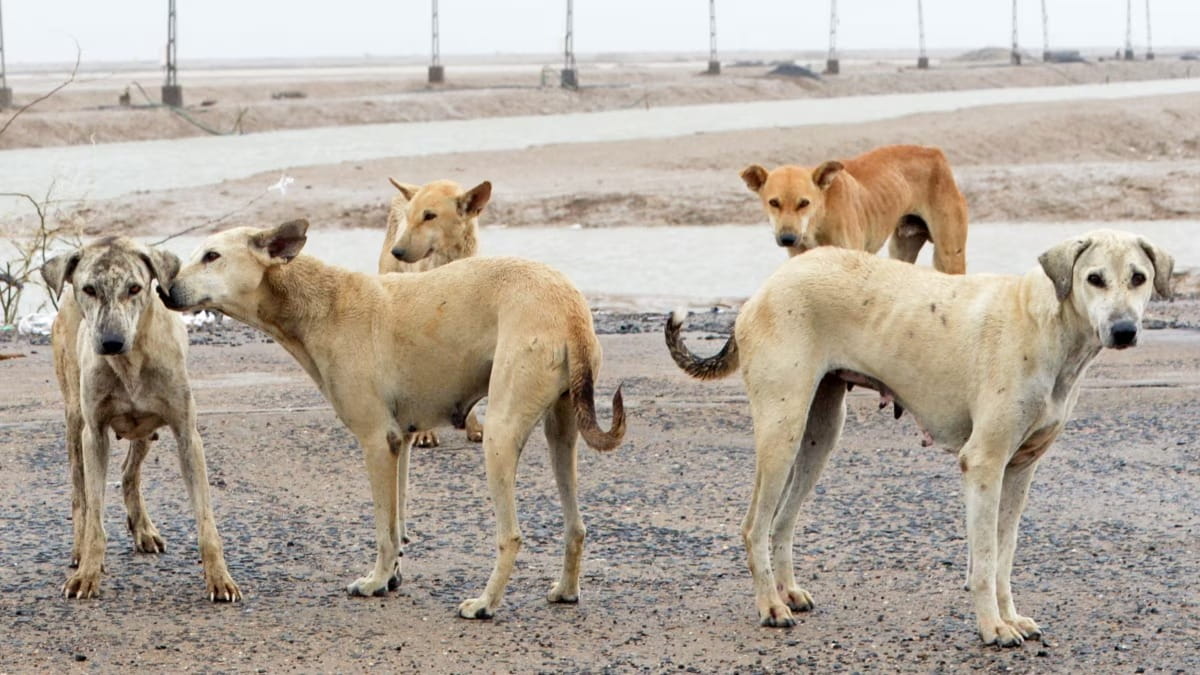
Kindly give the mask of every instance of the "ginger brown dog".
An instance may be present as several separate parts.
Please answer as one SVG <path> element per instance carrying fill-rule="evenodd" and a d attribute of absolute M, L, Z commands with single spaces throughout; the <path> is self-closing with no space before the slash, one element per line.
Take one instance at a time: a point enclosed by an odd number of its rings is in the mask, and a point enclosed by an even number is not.
<path fill-rule="evenodd" d="M 758 195 L 774 229 L 776 242 L 793 257 L 818 246 L 834 246 L 877 253 L 887 241 L 891 258 L 913 263 L 927 240 L 934 244 L 934 268 L 947 273 L 964 274 L 968 208 L 944 154 L 937 148 L 908 145 L 880 147 L 852 159 L 825 161 L 814 169 L 786 164 L 770 171 L 757 164 L 746 167 L 740 174 L 747 187 Z"/>

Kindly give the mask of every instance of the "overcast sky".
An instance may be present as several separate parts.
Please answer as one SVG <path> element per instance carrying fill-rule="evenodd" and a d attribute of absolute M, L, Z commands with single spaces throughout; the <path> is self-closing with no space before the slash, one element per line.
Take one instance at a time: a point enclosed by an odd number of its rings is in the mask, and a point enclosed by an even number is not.
<path fill-rule="evenodd" d="M 187 59 L 428 54 L 430 0 L 337 0 L 333 2 L 305 2 L 298 0 L 177 0 L 179 27 L 178 53 L 183 68 Z M 126 60 L 161 60 L 166 30 L 166 0 L 0 0 L 4 20 L 5 53 L 9 63 L 72 60 L 74 52 L 71 36 L 81 43 L 85 61 Z M 619 51 L 707 51 L 707 2 L 703 0 L 576 0 L 576 51 L 583 53 Z M 561 52 L 565 0 L 440 0 L 442 54 Z M 827 44 L 829 0 L 717 0 L 719 46 L 723 49 L 824 49 Z M 1010 43 L 1010 0 L 924 0 L 927 40 L 929 48 L 969 48 Z M 846 48 L 916 47 L 916 0 L 841 0 L 839 46 Z M 1049 0 L 1051 46 L 1121 46 L 1124 41 L 1126 0 Z M 1152 0 L 1154 45 L 1200 45 L 1200 0 Z M 1041 49 L 1040 0 L 1020 0 L 1022 45 L 1034 51 Z M 1145 0 L 1134 0 L 1134 43 L 1140 53 L 1145 43 Z"/>

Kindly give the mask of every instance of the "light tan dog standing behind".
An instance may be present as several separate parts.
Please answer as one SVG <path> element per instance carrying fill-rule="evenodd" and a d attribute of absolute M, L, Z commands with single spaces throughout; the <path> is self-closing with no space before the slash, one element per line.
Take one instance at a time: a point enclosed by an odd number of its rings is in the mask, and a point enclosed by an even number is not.
<path fill-rule="evenodd" d="M 702 380 L 723 377 L 741 368 L 750 401 L 756 448 L 755 480 L 749 510 L 741 525 L 762 625 L 793 626 L 792 611 L 811 609 L 812 597 L 795 583 L 791 544 L 800 505 L 816 482 L 844 426 L 846 383 L 864 385 L 894 397 L 938 443 L 957 453 L 967 511 L 970 588 L 981 637 L 985 642 L 1011 646 L 1042 633 L 1035 621 L 1016 612 L 1010 582 L 1019 521 L 1036 467 L 1071 415 L 1085 369 L 1102 349 L 1135 346 L 1144 310 L 1153 292 L 1168 296 L 1173 258 L 1141 237 L 1115 231 L 1096 231 L 1053 247 L 1039 257 L 1040 266 L 1022 277 L 986 275 L 952 276 L 855 251 L 823 247 L 787 261 L 743 307 L 732 337 L 717 356 L 699 359 L 688 351 L 680 336 L 682 317 L 675 315 L 667 323 L 666 340 L 674 361 L 689 374 Z"/>
<path fill-rule="evenodd" d="M 66 597 L 86 598 L 98 595 L 105 554 L 106 536 L 102 520 L 111 432 L 130 441 L 121 483 L 127 514 L 127 523 L 137 551 L 151 553 L 163 552 L 166 546 L 146 510 L 140 488 L 140 468 L 159 427 L 168 426 L 175 436 L 183 478 L 198 522 L 200 554 L 209 598 L 214 601 L 237 601 L 242 594 L 228 573 L 210 503 L 204 451 L 196 426 L 196 411 L 186 372 L 187 332 L 179 316 L 165 309 L 151 290 L 152 283 L 169 284 L 179 267 L 179 260 L 169 252 L 150 248 L 126 238 L 108 238 L 47 261 L 41 271 L 52 293 L 60 295 L 64 284 L 71 283 L 74 292 L 64 297 L 51 331 L 55 368 L 66 406 L 67 448 L 72 480 L 73 564 L 79 567 L 62 588 Z"/>
<path fill-rule="evenodd" d="M 348 585 L 351 595 L 383 595 L 400 584 L 400 556 L 403 550 L 409 452 L 414 432 L 450 422 L 462 428 L 467 410 L 486 394 L 490 400 L 488 430 L 483 443 L 488 485 L 497 520 L 496 565 L 482 595 L 462 602 L 458 611 L 464 618 L 489 619 L 498 608 L 521 542 L 514 492 L 518 459 L 533 426 L 542 418 L 564 515 L 564 557 L 561 577 L 548 594 L 549 602 L 577 603 L 585 530 L 576 499 L 576 436 L 597 450 L 613 450 L 623 439 L 625 421 L 620 388 L 614 396 L 612 429 L 604 433 L 596 422 L 592 382 L 600 367 L 601 353 L 586 300 L 564 275 L 540 263 L 509 258 L 469 258 L 419 274 L 366 275 L 337 268 L 300 254 L 306 239 L 307 221 L 295 221 L 264 230 L 238 228 L 210 236 L 176 277 L 164 299 L 172 309 L 215 309 L 268 333 L 304 367 L 363 448 L 374 505 L 378 557 L 372 572 Z"/>
<path fill-rule="evenodd" d="M 399 182 L 389 177 L 389 181 L 398 191 L 391 201 L 387 222 L 387 230 L 379 259 L 379 273 L 408 272 L 424 272 L 454 261 L 476 255 L 478 248 L 478 218 L 490 199 L 492 187 L 490 182 L 485 181 L 466 192 L 455 181 L 439 180 L 420 186 Z M 483 427 L 473 409 L 465 419 L 468 440 L 479 442 L 483 441 Z M 426 430 L 416 434 L 415 444 L 419 447 L 435 447 L 440 444 L 436 431 Z"/>
<path fill-rule="evenodd" d="M 945 155 L 937 148 L 908 145 L 883 146 L 852 159 L 826 161 L 814 169 L 786 164 L 770 171 L 757 164 L 746 167 L 740 175 L 749 189 L 758 194 L 775 232 L 776 243 L 794 256 L 819 246 L 834 246 L 877 253 L 887 241 L 891 258 L 913 263 L 927 240 L 934 244 L 934 268 L 947 273 L 964 274 L 968 211 L 965 199 L 960 193 Z"/>

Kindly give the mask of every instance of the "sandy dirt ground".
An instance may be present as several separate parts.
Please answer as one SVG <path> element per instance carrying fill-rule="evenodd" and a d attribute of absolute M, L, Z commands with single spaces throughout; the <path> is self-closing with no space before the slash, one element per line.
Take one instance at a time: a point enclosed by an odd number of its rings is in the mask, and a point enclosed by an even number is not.
<path fill-rule="evenodd" d="M 910 418 L 894 421 L 869 392 L 851 393 L 846 433 L 800 522 L 796 542 L 797 576 L 818 604 L 790 631 L 758 627 L 738 529 L 749 495 L 754 458 L 746 399 L 739 379 L 700 384 L 678 373 L 663 348 L 657 317 L 609 319 L 599 322 L 604 330 L 652 329 L 655 333 L 602 336 L 606 359 L 597 387 L 602 399 L 623 381 L 630 420 L 626 444 L 609 454 L 580 449 L 581 497 L 589 533 L 580 605 L 548 606 L 543 597 L 559 565 L 561 517 L 540 432 L 530 439 L 517 482 L 524 545 L 501 612 L 493 622 L 469 622 L 453 616 L 458 602 L 479 592 L 492 564 L 493 523 L 479 448 L 447 430 L 442 448 L 415 451 L 403 586 L 387 598 L 348 598 L 342 589 L 374 560 L 369 492 L 358 448 L 302 371 L 281 348 L 247 329 L 194 333 L 190 360 L 217 519 L 232 572 L 246 594 L 245 603 L 217 607 L 204 600 L 194 527 L 169 439 L 154 447 L 143 472 L 147 503 L 168 544 L 164 555 L 133 554 L 124 526 L 117 482 L 107 484 L 108 557 L 102 599 L 78 602 L 59 597 L 70 548 L 70 517 L 60 404 L 48 347 L 21 346 L 27 357 L 0 362 L 5 394 L 0 401 L 0 633 L 0 672 L 116 670 L 159 667 L 174 671 L 351 671 L 379 669 L 442 672 L 789 672 L 803 671 L 1195 672 L 1200 666 L 1199 550 L 1200 422 L 1194 413 L 1200 378 L 1200 332 L 1151 330 L 1136 350 L 1104 353 L 1087 375 L 1075 417 L 1040 469 L 1021 530 L 1014 581 L 1019 606 L 1047 630 L 1046 639 L 1008 650 L 980 645 L 964 590 L 965 545 L 957 466 L 946 453 L 922 448 Z M 717 349 L 695 332 L 696 350 Z M 719 331 L 729 317 L 707 321 Z"/>

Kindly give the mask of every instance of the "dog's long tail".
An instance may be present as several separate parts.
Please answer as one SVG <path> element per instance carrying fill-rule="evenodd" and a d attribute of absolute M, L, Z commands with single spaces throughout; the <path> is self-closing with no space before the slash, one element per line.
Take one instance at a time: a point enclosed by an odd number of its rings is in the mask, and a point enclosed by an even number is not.
<path fill-rule="evenodd" d="M 738 347 L 735 336 L 731 336 L 717 355 L 704 358 L 699 357 L 692 353 L 683 342 L 680 333 L 686 317 L 685 312 L 677 310 L 668 319 L 665 329 L 666 344 L 673 359 L 680 368 L 692 377 L 703 380 L 719 379 L 727 376 L 737 370 L 739 365 Z"/>
<path fill-rule="evenodd" d="M 606 432 L 599 427 L 595 409 L 594 392 L 594 374 L 592 370 L 591 349 L 593 337 L 590 341 L 586 335 L 573 340 L 568 347 L 568 354 L 570 385 L 570 394 L 574 405 L 578 429 L 586 444 L 598 451 L 609 451 L 615 449 L 622 442 L 626 428 L 626 418 L 624 413 L 621 386 L 617 388 L 612 400 L 612 424 L 610 430 Z"/>

